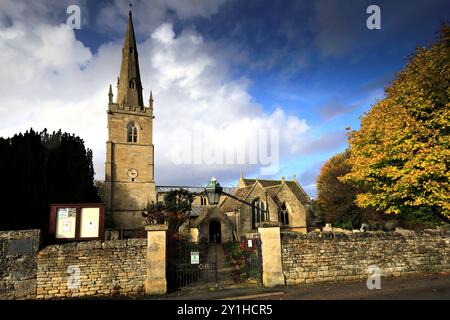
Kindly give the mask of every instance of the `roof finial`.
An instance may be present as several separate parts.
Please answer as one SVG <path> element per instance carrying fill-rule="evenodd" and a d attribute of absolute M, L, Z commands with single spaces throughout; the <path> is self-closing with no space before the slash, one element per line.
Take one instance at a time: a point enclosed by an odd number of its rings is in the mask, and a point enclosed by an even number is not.
<path fill-rule="evenodd" d="M 293 174 L 293 179 L 292 180 L 296 182 L 297 181 L 296 178 L 296 174 Z"/>
<path fill-rule="evenodd" d="M 112 85 L 110 83 L 109 90 L 109 94 L 108 92 L 109 99 L 109 103 L 112 103 L 113 101 Z"/>
<path fill-rule="evenodd" d="M 129 5 L 129 14 L 131 17 L 132 13 L 132 4 L 130 0 Z"/>
<path fill-rule="evenodd" d="M 149 107 L 152 108 L 153 108 L 153 103 L 154 99 L 153 101 L 152 91 L 150 91 L 149 103 Z"/>

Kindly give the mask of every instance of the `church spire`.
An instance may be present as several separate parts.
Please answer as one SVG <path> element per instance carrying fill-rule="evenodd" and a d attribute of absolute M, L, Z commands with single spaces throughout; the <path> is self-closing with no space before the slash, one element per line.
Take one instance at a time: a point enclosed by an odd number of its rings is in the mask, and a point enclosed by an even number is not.
<path fill-rule="evenodd" d="M 131 106 L 136 106 L 144 108 L 142 93 L 142 86 L 139 69 L 138 55 L 134 30 L 132 19 L 132 13 L 130 8 L 127 28 L 122 53 L 122 59 L 118 84 L 117 103 L 120 104 L 125 104 Z"/>

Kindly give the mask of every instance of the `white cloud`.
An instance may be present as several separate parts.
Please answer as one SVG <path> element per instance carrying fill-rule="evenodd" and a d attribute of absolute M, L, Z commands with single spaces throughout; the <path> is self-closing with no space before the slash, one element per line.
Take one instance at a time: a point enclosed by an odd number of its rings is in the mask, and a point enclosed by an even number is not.
<path fill-rule="evenodd" d="M 227 71 L 227 63 L 216 56 L 213 47 L 203 41 L 202 36 L 192 30 L 185 29 L 177 36 L 174 32 L 171 24 L 163 23 L 142 43 L 138 44 L 142 77 L 145 97 L 153 89 L 155 101 L 155 121 L 154 136 L 157 184 L 206 183 L 212 175 L 226 181 L 237 178 L 241 169 L 256 170 L 256 166 L 220 165 L 176 165 L 170 156 L 180 141 L 175 129 L 182 129 L 188 132 L 210 132 L 210 134 L 196 137 L 206 145 L 212 140 L 225 150 L 248 143 L 254 132 L 263 129 L 278 129 L 280 133 L 280 156 L 298 153 L 302 147 L 308 127 L 305 120 L 288 114 L 280 106 L 272 112 L 267 112 L 253 100 L 248 91 L 250 83 L 246 78 L 231 79 Z M 107 93 L 109 82 L 114 84 L 119 71 L 122 42 L 103 44 L 95 55 L 82 43 L 76 39 L 73 31 L 62 25 L 52 25 L 41 23 L 29 25 L 15 18 L 14 23 L 0 29 L 0 59 L 2 66 L 0 77 L 0 93 L 2 100 L 0 107 L 0 136 L 8 136 L 30 128 L 55 130 L 59 129 L 79 135 L 94 152 L 94 162 L 97 178 L 103 179 L 105 154 Z"/>
<path fill-rule="evenodd" d="M 221 146 L 222 150 L 228 151 L 240 145 L 244 146 L 253 138 L 255 133 L 262 129 L 278 129 L 280 133 L 280 140 L 281 153 L 295 153 L 302 136 L 309 128 L 304 119 L 287 115 L 280 106 L 270 113 L 264 112 L 263 108 L 253 100 L 248 91 L 249 81 L 245 79 L 229 79 L 226 62 L 216 58 L 213 49 L 194 31 L 186 30 L 176 37 L 170 24 L 165 23 L 156 29 L 149 40 L 142 47 L 140 56 L 150 57 L 140 61 L 144 72 L 147 76 L 143 78 L 144 86 L 153 88 L 155 99 L 155 142 L 157 165 L 157 173 L 164 177 L 170 174 L 174 176 L 167 182 L 190 181 L 188 176 L 186 180 L 185 166 L 175 166 L 171 158 L 172 151 L 180 142 L 179 131 L 191 132 L 199 145 L 206 146 L 214 143 Z M 207 182 L 208 178 L 213 175 L 228 179 L 232 177 L 236 178 L 243 166 L 193 165 L 188 169 L 193 178 L 190 183 Z M 195 178 L 197 175 L 195 171 L 201 172 L 201 181 Z"/>

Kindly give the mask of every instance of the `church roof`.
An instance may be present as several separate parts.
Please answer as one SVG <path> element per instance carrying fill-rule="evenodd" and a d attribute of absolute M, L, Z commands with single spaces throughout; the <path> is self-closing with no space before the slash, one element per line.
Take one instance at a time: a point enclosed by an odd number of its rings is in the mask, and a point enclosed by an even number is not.
<path fill-rule="evenodd" d="M 243 181 L 246 186 L 249 186 L 255 184 L 257 180 L 264 188 L 273 186 L 281 184 L 281 180 L 274 180 L 256 179 L 247 179 L 243 178 Z"/>
<path fill-rule="evenodd" d="M 242 204 L 242 203 L 237 200 L 230 197 L 226 197 L 222 203 L 221 202 L 220 209 L 224 212 L 230 212 L 238 210 Z M 252 186 L 246 186 L 248 187 L 239 188 L 234 190 L 233 195 L 234 196 L 242 200 L 246 200 L 245 199 L 250 192 L 252 188 Z"/>
<path fill-rule="evenodd" d="M 309 197 L 300 185 L 295 181 L 285 181 L 286 184 L 289 188 L 300 201 L 304 203 L 308 203 L 308 204 L 312 203 L 311 199 Z"/>
<path fill-rule="evenodd" d="M 189 217 L 196 217 L 200 216 L 204 209 L 204 207 L 202 206 L 192 206 L 191 211 L 189 213 Z"/>
<path fill-rule="evenodd" d="M 175 190 L 183 189 L 187 190 L 192 193 L 200 193 L 204 191 L 206 187 L 200 186 L 156 186 L 156 192 L 159 193 L 166 193 Z M 223 191 L 227 193 L 233 193 L 235 189 L 234 187 L 223 187 Z"/>

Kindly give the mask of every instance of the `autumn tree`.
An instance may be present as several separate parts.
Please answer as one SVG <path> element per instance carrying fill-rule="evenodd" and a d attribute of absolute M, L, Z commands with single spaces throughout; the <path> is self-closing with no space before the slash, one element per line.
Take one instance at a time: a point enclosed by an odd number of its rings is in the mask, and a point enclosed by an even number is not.
<path fill-rule="evenodd" d="M 349 229 L 354 228 L 359 228 L 362 222 L 373 224 L 378 220 L 372 209 L 363 209 L 358 207 L 355 202 L 358 191 L 356 187 L 348 183 L 341 182 L 339 178 L 347 174 L 351 171 L 351 166 L 347 163 L 349 152 L 346 151 L 335 155 L 326 162 L 322 167 L 319 175 L 317 179 L 317 203 L 323 219 L 325 223 L 331 223 L 335 226 L 341 227 Z"/>
<path fill-rule="evenodd" d="M 371 110 L 362 117 L 360 129 L 348 133 L 350 152 L 348 163 L 353 169 L 343 177 L 342 182 L 351 183 L 356 187 L 365 191 L 357 195 L 356 203 L 363 208 L 373 207 L 387 214 L 416 215 L 450 218 L 450 191 L 449 187 L 450 171 L 450 139 L 449 135 L 450 113 L 450 25 L 444 25 L 439 33 L 436 41 L 429 47 L 418 47 L 405 69 L 398 73 L 395 79 L 385 90 L 385 98 L 374 105 Z"/>

